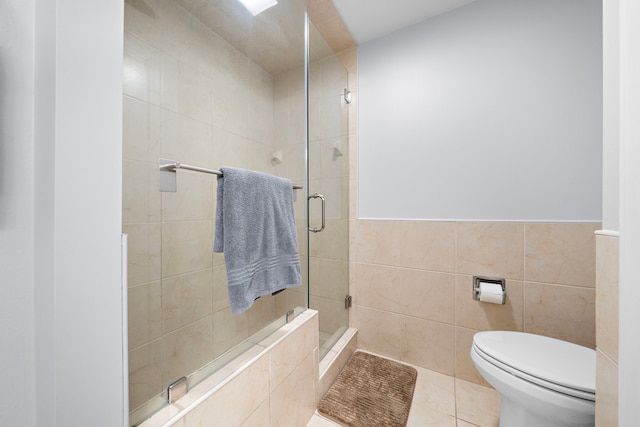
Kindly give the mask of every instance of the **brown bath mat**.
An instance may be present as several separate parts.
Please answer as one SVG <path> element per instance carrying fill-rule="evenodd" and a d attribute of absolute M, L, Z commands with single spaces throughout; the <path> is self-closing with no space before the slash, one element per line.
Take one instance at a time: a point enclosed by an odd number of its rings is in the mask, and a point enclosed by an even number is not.
<path fill-rule="evenodd" d="M 405 427 L 407 422 L 413 396 L 417 375 L 416 369 L 399 363 L 363 352 L 355 352 L 326 394 L 319 403 L 318 410 L 320 414 L 346 427 Z"/>

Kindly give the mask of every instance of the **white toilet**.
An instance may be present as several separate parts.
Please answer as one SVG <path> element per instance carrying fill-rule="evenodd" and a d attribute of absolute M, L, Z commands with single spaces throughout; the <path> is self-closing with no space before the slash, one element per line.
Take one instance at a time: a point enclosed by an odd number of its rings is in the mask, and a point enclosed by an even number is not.
<path fill-rule="evenodd" d="M 503 331 L 488 331 L 474 334 L 471 357 L 478 371 L 501 395 L 500 427 L 547 427 L 594 426 L 595 402 L 595 376 L 596 372 L 595 351 L 585 347 L 556 339 L 527 333 Z"/>

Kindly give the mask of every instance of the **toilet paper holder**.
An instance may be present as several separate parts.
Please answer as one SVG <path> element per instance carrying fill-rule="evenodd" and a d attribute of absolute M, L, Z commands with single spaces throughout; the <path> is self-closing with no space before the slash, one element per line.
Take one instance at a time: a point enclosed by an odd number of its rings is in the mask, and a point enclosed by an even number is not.
<path fill-rule="evenodd" d="M 480 282 L 498 284 L 502 287 L 503 292 L 506 296 L 506 292 L 505 279 L 503 278 L 491 277 L 483 276 L 477 276 L 473 275 L 473 283 L 472 296 L 475 301 L 480 301 Z M 504 304 L 504 296 L 503 300 L 502 304 Z"/>

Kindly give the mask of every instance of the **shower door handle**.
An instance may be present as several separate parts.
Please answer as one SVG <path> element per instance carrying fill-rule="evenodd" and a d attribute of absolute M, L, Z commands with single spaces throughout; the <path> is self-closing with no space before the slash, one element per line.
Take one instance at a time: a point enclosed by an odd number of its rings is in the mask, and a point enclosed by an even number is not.
<path fill-rule="evenodd" d="M 316 193 L 309 196 L 308 195 L 308 200 L 311 201 L 311 199 L 318 198 L 321 200 L 321 227 L 319 228 L 315 227 L 311 227 L 309 224 L 308 230 L 315 233 L 323 231 L 325 228 L 325 199 L 323 195 L 318 193 Z"/>

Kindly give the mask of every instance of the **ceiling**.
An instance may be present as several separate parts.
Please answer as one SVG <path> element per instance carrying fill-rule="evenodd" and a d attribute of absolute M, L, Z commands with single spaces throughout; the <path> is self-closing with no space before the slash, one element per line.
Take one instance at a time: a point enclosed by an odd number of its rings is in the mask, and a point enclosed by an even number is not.
<path fill-rule="evenodd" d="M 434 16 L 444 13 L 456 8 L 470 3 L 475 0 L 341 0 L 332 0 L 349 31 L 357 44 L 361 44 L 368 41 L 391 33 L 400 29 L 423 21 Z"/>

